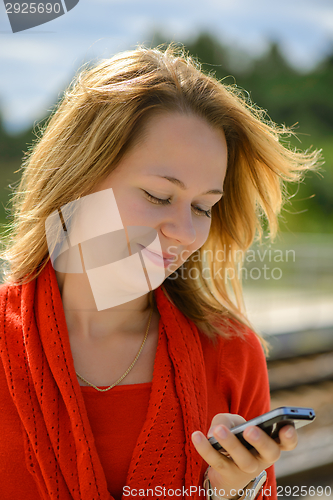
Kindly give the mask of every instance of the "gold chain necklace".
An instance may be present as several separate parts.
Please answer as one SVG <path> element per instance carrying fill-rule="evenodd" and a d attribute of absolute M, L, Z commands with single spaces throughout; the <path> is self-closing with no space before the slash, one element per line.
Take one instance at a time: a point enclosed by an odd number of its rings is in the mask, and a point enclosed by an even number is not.
<path fill-rule="evenodd" d="M 76 372 L 77 377 L 78 377 L 87 384 L 95 389 L 100 392 L 105 392 L 111 389 L 121 382 L 127 375 L 133 367 L 138 359 L 146 341 L 149 329 L 152 316 L 153 308 L 151 308 L 147 327 L 144 339 L 138 352 L 134 360 L 130 366 L 126 371 L 115 383 L 104 389 L 101 389 L 88 381 L 78 373 Z"/>

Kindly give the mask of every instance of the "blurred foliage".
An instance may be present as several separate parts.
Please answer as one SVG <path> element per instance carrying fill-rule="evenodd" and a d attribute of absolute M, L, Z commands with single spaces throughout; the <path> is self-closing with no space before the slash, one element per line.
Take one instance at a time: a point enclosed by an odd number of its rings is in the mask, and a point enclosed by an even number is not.
<path fill-rule="evenodd" d="M 202 69 L 206 72 L 212 73 L 226 84 L 230 85 L 235 84 L 246 92 L 254 103 L 267 111 L 267 117 L 279 124 L 294 128 L 298 138 L 292 136 L 285 139 L 291 147 L 305 150 L 309 148 L 322 149 L 325 164 L 319 173 L 310 173 L 300 185 L 290 185 L 288 190 L 292 203 L 287 205 L 281 216 L 281 228 L 285 231 L 300 232 L 333 232 L 333 204 L 332 200 L 333 182 L 333 53 L 310 72 L 302 73 L 290 66 L 281 53 L 279 47 L 274 43 L 261 58 L 251 59 L 248 55 L 233 47 L 223 46 L 218 40 L 208 33 L 201 33 L 193 40 L 184 43 L 185 48 L 202 63 Z M 5 131 L 0 114 L 0 156 L 1 160 L 0 183 L 0 200 L 2 207 L 8 203 L 10 190 L 7 186 L 19 181 L 19 170 L 22 159 L 35 138 L 32 129 L 13 136 Z M 166 41 L 166 37 L 155 34 L 151 46 L 157 46 Z M 3 208 L 0 213 L 0 222 L 4 222 L 5 213 Z"/>

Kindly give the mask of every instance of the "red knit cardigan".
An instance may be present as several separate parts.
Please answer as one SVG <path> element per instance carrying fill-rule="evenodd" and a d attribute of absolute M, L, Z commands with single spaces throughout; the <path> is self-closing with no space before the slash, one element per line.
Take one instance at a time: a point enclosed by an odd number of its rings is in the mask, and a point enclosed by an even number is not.
<path fill-rule="evenodd" d="M 0 350 L 1 354 L 0 379 L 2 427 L 0 441 L 0 454 L 1 500 L 14 499 L 111 500 L 104 473 L 98 456 L 79 384 L 76 377 L 61 298 L 54 271 L 49 263 L 37 279 L 22 286 L 3 285 L 0 290 Z M 168 499 L 176 489 L 181 489 L 183 498 L 204 498 L 202 487 L 203 472 L 206 465 L 191 443 L 191 435 L 194 430 L 208 431 L 212 417 L 219 412 L 239 413 L 248 419 L 269 410 L 269 393 L 266 365 L 261 346 L 252 331 L 248 330 L 244 340 L 234 335 L 228 340 L 220 338 L 215 346 L 171 303 L 160 287 L 154 292 L 160 315 L 159 337 L 155 361 L 151 394 L 145 422 L 134 449 L 127 477 L 127 491 L 145 491 L 163 487 L 163 493 L 153 498 Z M 271 499 L 276 495 L 274 473 L 271 467 L 265 489 Z"/>

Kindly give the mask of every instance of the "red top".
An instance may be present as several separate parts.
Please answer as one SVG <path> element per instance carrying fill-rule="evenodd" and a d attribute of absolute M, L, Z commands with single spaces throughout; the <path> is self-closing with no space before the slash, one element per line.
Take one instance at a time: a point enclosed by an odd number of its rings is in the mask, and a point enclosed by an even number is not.
<path fill-rule="evenodd" d="M 109 490 L 115 500 L 121 500 L 132 455 L 135 445 L 145 420 L 150 395 L 151 383 L 116 386 L 109 391 L 101 393 L 90 387 L 81 387 L 88 415 L 94 436 L 98 453 L 106 476 Z M 257 340 L 253 334 L 245 343 L 239 339 L 231 341 L 223 341 L 224 346 L 223 366 L 216 366 L 211 355 L 211 346 L 207 339 L 202 336 L 202 345 L 207 362 L 206 367 L 207 379 L 210 383 L 208 418 L 209 423 L 216 413 L 223 412 L 239 413 L 240 397 L 248 405 L 254 394 L 250 388 L 253 384 L 260 390 L 258 384 L 263 383 L 262 390 L 266 386 L 267 378 L 262 361 L 263 357 L 258 351 Z M 263 390 L 257 394 L 256 399 L 252 403 L 251 413 L 253 417 L 269 410 L 267 392 Z M 219 394 L 220 400 L 213 395 L 215 379 L 219 379 L 223 386 L 223 395 Z M 230 408 L 226 406 L 225 396 L 232 397 L 233 401 Z M 237 365 L 238 356 L 242 357 L 242 366 Z M 256 364 L 257 370 L 250 368 L 252 364 Z M 208 466 L 204 462 L 203 471 Z M 232 345 L 235 350 L 231 351 Z"/>
<path fill-rule="evenodd" d="M 117 386 L 106 392 L 99 392 L 91 387 L 81 387 L 89 419 L 94 436 L 97 449 L 106 477 L 109 491 L 116 500 L 121 500 L 123 488 L 126 483 L 126 479 L 133 451 L 146 417 L 151 388 L 151 382 L 139 384 Z"/>

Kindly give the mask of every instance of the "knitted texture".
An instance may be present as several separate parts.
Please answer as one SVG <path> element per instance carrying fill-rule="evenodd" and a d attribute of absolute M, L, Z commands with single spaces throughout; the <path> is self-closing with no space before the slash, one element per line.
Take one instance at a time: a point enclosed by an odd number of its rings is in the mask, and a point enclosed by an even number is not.
<path fill-rule="evenodd" d="M 20 286 L 1 286 L 0 339 L 1 355 L 9 390 L 21 420 L 25 449 L 26 466 L 36 481 L 42 499 L 79 500 L 112 500 L 96 449 L 83 398 L 76 376 L 61 298 L 54 270 L 49 262 L 37 280 Z M 161 317 L 151 393 L 146 420 L 134 450 L 127 478 L 128 488 L 145 489 L 163 485 L 172 489 L 199 485 L 202 461 L 191 443 L 191 435 L 193 431 L 207 428 L 207 390 L 205 369 L 199 334 L 195 326 L 169 301 L 160 286 L 155 292 L 157 306 Z M 169 497 L 161 494 L 160 499 Z"/>

